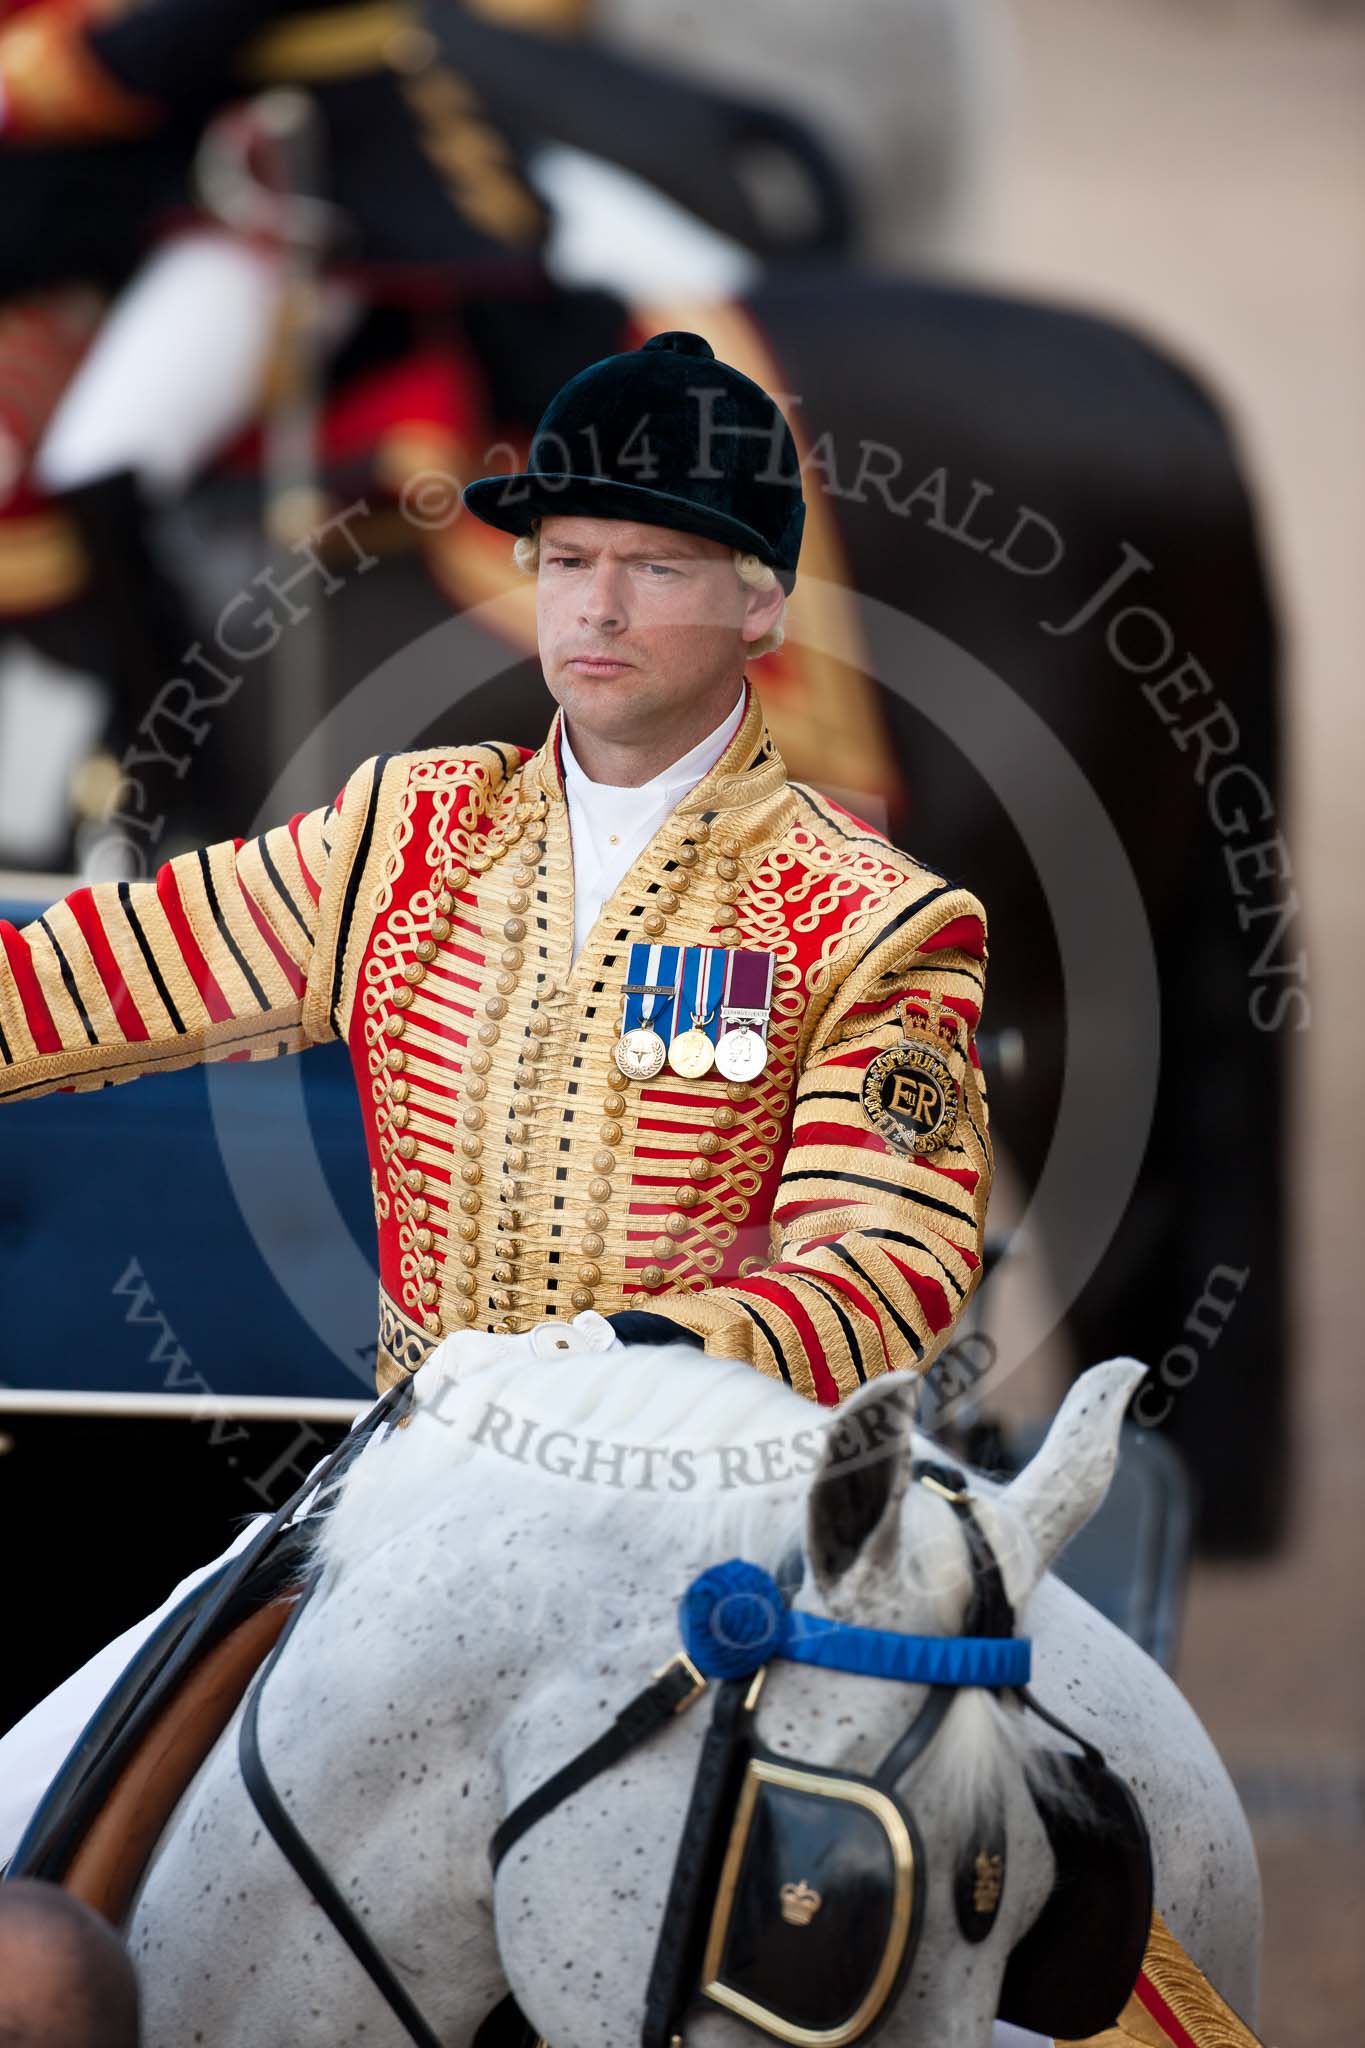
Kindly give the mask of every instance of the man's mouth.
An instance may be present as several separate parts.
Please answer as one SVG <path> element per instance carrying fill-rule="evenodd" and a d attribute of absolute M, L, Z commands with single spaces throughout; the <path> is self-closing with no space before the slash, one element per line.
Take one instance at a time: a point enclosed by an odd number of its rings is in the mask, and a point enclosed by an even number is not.
<path fill-rule="evenodd" d="M 614 657 L 583 654 L 570 658 L 566 666 L 582 674 L 600 677 L 607 677 L 626 672 L 633 664 Z"/>

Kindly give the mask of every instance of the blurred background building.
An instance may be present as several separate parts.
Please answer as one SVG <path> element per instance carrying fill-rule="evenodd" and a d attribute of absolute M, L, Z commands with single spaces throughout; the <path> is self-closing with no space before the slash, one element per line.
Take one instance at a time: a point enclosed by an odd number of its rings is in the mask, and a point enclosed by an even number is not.
<path fill-rule="evenodd" d="M 1177 1674 L 1228 1758 L 1253 1818 L 1266 1886 L 1267 1930 L 1262 2031 L 1269 2042 L 1357 2040 L 1365 2018 L 1365 1970 L 1355 1898 L 1365 1871 L 1365 1648 L 1361 1511 L 1365 1435 L 1349 1246 L 1363 1193 L 1358 1144 L 1365 1102 L 1353 1015 L 1355 962 L 1361 951 L 1359 772 L 1365 753 L 1365 715 L 1357 680 L 1365 605 L 1358 565 L 1365 528 L 1365 16 L 1359 6 L 1252 0 L 1019 0 L 1009 11 L 1013 61 L 985 261 L 992 277 L 1114 313 L 1172 345 L 1214 382 L 1228 411 L 1260 504 L 1284 635 L 1284 702 L 1290 838 L 1311 966 L 1311 1027 L 1301 1035 L 1292 1096 L 1290 1343 L 1294 1422 L 1278 1451 L 1298 1472 L 1294 1514 L 1280 1555 L 1256 1566 L 1200 1564 L 1193 1577 Z M 1243 1397 L 1231 1375 L 1218 1388 L 1229 1408 Z"/>

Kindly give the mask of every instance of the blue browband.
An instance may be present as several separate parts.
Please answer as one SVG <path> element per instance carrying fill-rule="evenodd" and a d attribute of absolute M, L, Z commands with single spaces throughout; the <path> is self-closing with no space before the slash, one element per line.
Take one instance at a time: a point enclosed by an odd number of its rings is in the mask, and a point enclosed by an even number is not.
<path fill-rule="evenodd" d="M 775 1580 L 766 1570 L 740 1558 L 710 1568 L 691 1583 L 679 1606 L 680 1630 L 687 1653 L 702 1675 L 715 1680 L 749 1676 L 774 1657 L 861 1675 L 942 1686 L 1024 1687 L 1031 1673 L 1031 1640 L 1014 1637 L 921 1636 L 856 1626 L 788 1607 Z"/>

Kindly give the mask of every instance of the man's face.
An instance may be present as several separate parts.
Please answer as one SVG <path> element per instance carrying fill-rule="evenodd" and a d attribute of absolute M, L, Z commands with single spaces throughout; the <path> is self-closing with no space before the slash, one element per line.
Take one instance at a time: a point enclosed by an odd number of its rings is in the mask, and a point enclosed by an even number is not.
<path fill-rule="evenodd" d="M 718 702 L 717 723 L 739 688 L 747 647 L 767 630 L 780 606 L 781 594 L 748 591 L 736 574 L 731 546 L 650 524 L 567 515 L 546 517 L 541 523 L 537 599 L 539 653 L 548 687 L 576 730 L 626 744 L 662 723 L 674 725 L 683 706 Z"/>

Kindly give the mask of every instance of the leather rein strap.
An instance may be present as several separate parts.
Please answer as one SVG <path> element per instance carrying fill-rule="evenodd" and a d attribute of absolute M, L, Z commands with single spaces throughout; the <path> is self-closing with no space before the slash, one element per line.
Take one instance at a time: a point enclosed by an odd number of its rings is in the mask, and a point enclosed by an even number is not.
<path fill-rule="evenodd" d="M 258 1717 L 261 1693 L 318 1581 L 313 1578 L 253 1687 L 239 1728 L 238 1761 L 244 1786 L 271 1838 L 356 1959 L 411 2040 L 421 2048 L 445 2048 L 441 2039 L 430 2027 L 283 1804 L 269 1776 L 260 1749 Z M 533 1793 L 500 1824 L 489 1847 L 494 1870 L 518 1839 L 549 1811 L 641 1743 L 697 1697 L 705 1683 L 685 1655 L 674 1658 L 619 1714 L 611 1728 Z"/>
<path fill-rule="evenodd" d="M 750 1721 L 751 1680 L 742 1679 L 722 1683 L 703 1743 L 675 1862 L 647 1989 L 641 2038 L 642 2048 L 666 2048 L 679 2032 L 679 2016 L 686 2006 L 698 1974 L 704 1917 L 697 1910 L 700 1901 L 717 1883 L 744 1758 L 744 1740 Z"/>
<path fill-rule="evenodd" d="M 514 1844 L 544 1816 L 612 1764 L 621 1759 L 697 1698 L 706 1683 L 686 1656 L 678 1656 L 654 1676 L 653 1680 L 620 1711 L 612 1727 L 522 1801 L 497 1827 L 490 1842 L 490 1857 L 494 1874 Z"/>
<path fill-rule="evenodd" d="M 410 2039 L 422 2048 L 445 2048 L 445 2043 L 427 2024 L 389 1964 L 342 1895 L 283 1804 L 267 1772 L 260 1750 L 258 1720 L 261 1694 L 317 1584 L 316 1574 L 302 1595 L 251 1692 L 239 1727 L 238 1758 L 243 1784 L 267 1831 L 379 1992 Z"/>
<path fill-rule="evenodd" d="M 9 1874 L 61 1883 L 79 1847 L 107 1802 L 138 1741 L 170 1703 L 200 1660 L 219 1640 L 261 1572 L 279 1562 L 301 1527 L 292 1518 L 315 1495 L 309 1518 L 325 1510 L 349 1465 L 381 1427 L 399 1415 L 411 1398 L 411 1381 L 397 1381 L 234 1557 L 229 1559 L 166 1618 L 117 1684 L 49 1786 L 11 1860 Z M 278 1588 L 295 1582 L 290 1568 Z"/>

